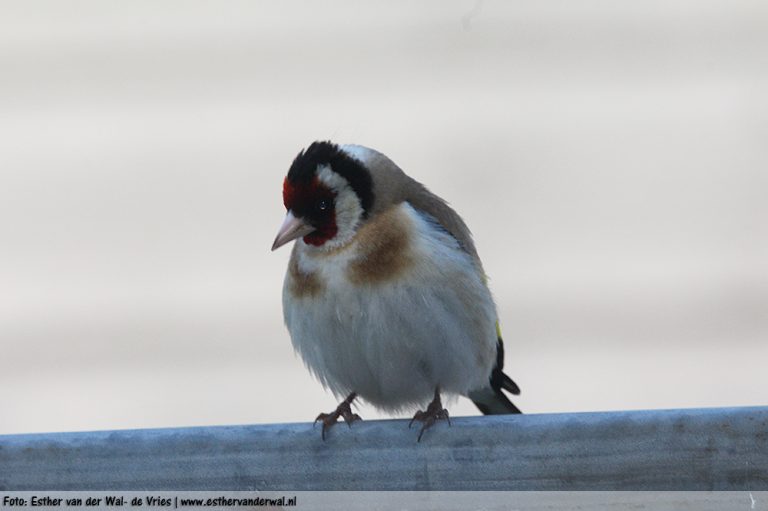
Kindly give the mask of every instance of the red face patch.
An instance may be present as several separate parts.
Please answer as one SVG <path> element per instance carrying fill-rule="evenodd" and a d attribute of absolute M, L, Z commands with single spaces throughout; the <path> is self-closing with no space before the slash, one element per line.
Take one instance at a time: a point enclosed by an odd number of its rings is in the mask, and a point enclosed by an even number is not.
<path fill-rule="evenodd" d="M 283 185 L 283 198 L 286 209 L 290 210 L 296 217 L 301 218 L 317 229 L 304 237 L 305 243 L 318 246 L 333 238 L 337 233 L 338 229 L 336 224 L 334 203 L 335 193 L 315 177 L 309 182 L 305 183 L 301 182 L 295 183 L 286 178 Z"/>

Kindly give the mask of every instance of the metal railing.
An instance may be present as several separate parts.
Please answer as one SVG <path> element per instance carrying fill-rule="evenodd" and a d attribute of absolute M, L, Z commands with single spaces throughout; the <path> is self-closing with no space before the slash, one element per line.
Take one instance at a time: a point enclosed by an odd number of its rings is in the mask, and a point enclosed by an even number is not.
<path fill-rule="evenodd" d="M 321 441 L 319 429 L 307 423 L 16 435 L 0 436 L 0 490 L 400 490 L 768 490 L 768 407 L 586 413 L 542 414 L 454 418 L 451 427 L 442 422 L 426 432 L 420 444 L 416 442 L 417 429 L 409 430 L 405 420 L 358 422 L 350 428 L 341 423 L 333 428 L 326 441 Z"/>

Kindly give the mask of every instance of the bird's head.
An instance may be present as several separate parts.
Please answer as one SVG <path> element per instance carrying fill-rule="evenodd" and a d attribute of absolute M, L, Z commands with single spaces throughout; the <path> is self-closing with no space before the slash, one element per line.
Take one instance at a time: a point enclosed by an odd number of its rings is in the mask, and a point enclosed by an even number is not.
<path fill-rule="evenodd" d="M 283 201 L 287 211 L 286 217 L 273 243 L 272 250 L 300 237 L 309 245 L 329 249 L 341 246 L 351 240 L 360 224 L 366 219 L 373 205 L 373 187 L 371 174 L 362 161 L 353 156 L 353 152 L 329 142 L 315 142 L 306 149 L 300 152 L 293 162 L 283 183 Z"/>

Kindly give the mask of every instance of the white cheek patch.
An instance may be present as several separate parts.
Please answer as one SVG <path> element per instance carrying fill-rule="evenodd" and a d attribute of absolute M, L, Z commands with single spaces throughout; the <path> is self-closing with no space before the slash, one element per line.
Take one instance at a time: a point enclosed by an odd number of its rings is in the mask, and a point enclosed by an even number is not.
<path fill-rule="evenodd" d="M 363 208 L 357 195 L 352 189 L 347 180 L 333 171 L 326 165 L 318 168 L 317 176 L 320 181 L 336 193 L 335 204 L 335 215 L 337 230 L 336 236 L 324 244 L 322 248 L 335 248 L 345 244 L 352 239 L 363 216 Z"/>

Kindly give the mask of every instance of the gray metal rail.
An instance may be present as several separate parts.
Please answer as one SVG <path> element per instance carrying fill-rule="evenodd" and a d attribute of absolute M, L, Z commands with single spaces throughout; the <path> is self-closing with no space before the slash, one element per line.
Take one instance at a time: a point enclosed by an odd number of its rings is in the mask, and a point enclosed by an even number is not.
<path fill-rule="evenodd" d="M 452 428 L 442 422 L 426 432 L 421 443 L 416 443 L 417 429 L 409 430 L 405 420 L 371 421 L 333 427 L 326 442 L 321 441 L 319 429 L 307 423 L 0 436 L 0 490 L 482 490 L 768 490 L 768 407 L 473 417 L 455 418 Z"/>

